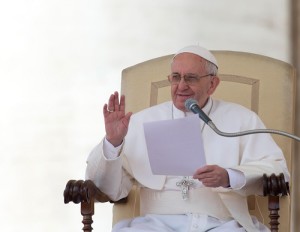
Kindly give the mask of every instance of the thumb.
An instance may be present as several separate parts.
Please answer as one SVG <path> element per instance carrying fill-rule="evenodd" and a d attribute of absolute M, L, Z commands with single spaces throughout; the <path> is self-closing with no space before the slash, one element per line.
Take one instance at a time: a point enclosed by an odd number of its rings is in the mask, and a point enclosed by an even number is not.
<path fill-rule="evenodd" d="M 128 128 L 128 127 L 130 120 L 131 117 L 133 113 L 132 112 L 129 112 L 124 116 L 124 120 L 123 118 L 122 122 L 124 125 L 124 126 Z"/>

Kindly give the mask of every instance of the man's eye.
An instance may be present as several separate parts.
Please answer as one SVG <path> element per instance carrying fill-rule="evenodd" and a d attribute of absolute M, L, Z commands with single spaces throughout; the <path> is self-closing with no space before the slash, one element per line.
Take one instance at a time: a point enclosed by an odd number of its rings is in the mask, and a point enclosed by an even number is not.
<path fill-rule="evenodd" d="M 199 79 L 195 76 L 187 76 L 185 79 L 188 81 L 196 81 Z"/>
<path fill-rule="evenodd" d="M 179 75 L 173 75 L 172 78 L 174 80 L 180 80 L 181 78 L 181 76 Z"/>

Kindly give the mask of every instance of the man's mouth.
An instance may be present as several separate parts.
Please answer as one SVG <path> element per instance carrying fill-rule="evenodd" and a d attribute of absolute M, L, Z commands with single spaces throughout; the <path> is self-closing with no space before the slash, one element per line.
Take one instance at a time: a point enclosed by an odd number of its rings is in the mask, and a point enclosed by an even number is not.
<path fill-rule="evenodd" d="M 190 94 L 177 94 L 177 97 L 184 98 L 191 98 L 194 96 Z"/>

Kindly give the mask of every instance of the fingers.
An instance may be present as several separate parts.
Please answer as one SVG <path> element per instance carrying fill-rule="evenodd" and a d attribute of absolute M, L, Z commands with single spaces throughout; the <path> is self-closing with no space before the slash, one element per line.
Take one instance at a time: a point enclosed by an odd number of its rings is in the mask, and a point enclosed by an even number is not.
<path fill-rule="evenodd" d="M 114 91 L 113 97 L 114 95 L 113 104 L 112 102 L 113 106 L 112 111 L 119 111 L 119 95 L 117 91 L 115 93 Z"/>
<path fill-rule="evenodd" d="M 119 94 L 116 90 L 114 93 L 110 95 L 108 102 L 108 103 L 103 106 L 103 115 L 106 117 L 113 113 L 114 112 L 118 112 L 117 116 L 118 115 L 121 117 L 125 116 L 125 118 L 128 122 L 132 113 L 125 115 L 125 96 L 123 95 L 121 95 L 119 99 Z"/>
<path fill-rule="evenodd" d="M 214 165 L 207 165 L 205 166 L 200 168 L 195 172 L 194 177 L 198 179 L 201 178 L 209 178 L 213 176 L 218 174 L 222 168 L 218 167 L 220 166 Z"/>
<path fill-rule="evenodd" d="M 207 187 L 220 187 L 220 186 L 224 187 L 228 186 L 229 182 L 229 178 L 226 169 L 223 168 L 216 165 L 208 165 L 198 169 L 193 176 L 194 179 L 198 179 L 200 181 Z"/>
<path fill-rule="evenodd" d="M 125 111 L 125 96 L 123 95 L 121 95 L 120 100 L 119 110 L 121 111 Z"/>
<path fill-rule="evenodd" d="M 110 96 L 108 102 L 107 109 L 109 112 L 113 112 L 119 110 L 119 103 L 118 92 L 116 91 L 117 92 L 113 92 L 115 93 L 110 95 L 112 96 Z"/>
<path fill-rule="evenodd" d="M 199 173 L 203 173 L 213 171 L 213 166 L 209 165 L 205 165 L 207 166 L 204 166 L 200 168 L 195 172 Z"/>
<path fill-rule="evenodd" d="M 109 114 L 108 107 L 108 106 L 106 103 L 103 107 L 103 115 L 106 116 Z"/>
<path fill-rule="evenodd" d="M 108 102 L 106 105 L 106 108 L 108 112 L 121 111 L 125 111 L 125 96 L 123 95 L 122 94 L 119 101 L 119 94 L 116 90 L 114 93 L 110 95 Z"/>

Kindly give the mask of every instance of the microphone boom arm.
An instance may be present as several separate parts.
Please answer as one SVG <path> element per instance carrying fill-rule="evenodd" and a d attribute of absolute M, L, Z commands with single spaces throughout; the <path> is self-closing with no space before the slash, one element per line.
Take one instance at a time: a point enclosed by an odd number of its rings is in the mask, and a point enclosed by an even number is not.
<path fill-rule="evenodd" d="M 201 119 L 212 129 L 219 135 L 227 137 L 235 137 L 247 135 L 251 134 L 266 133 L 282 135 L 293 139 L 299 142 L 300 142 L 300 137 L 293 135 L 283 131 L 271 129 L 257 129 L 244 131 L 240 132 L 228 133 L 220 131 L 215 125 L 212 121 L 202 110 L 195 99 L 190 98 L 185 101 L 185 106 L 187 110 L 191 111 L 196 114 L 198 114 L 199 118 Z"/>
<path fill-rule="evenodd" d="M 300 142 L 300 137 L 298 137 L 296 136 L 283 131 L 271 129 L 257 129 L 244 131 L 240 132 L 236 132 L 230 133 L 220 131 L 215 125 L 212 121 L 208 121 L 207 124 L 211 129 L 212 129 L 218 134 L 225 137 L 235 137 L 247 135 L 251 134 L 266 133 L 276 134 L 288 137 Z"/>

